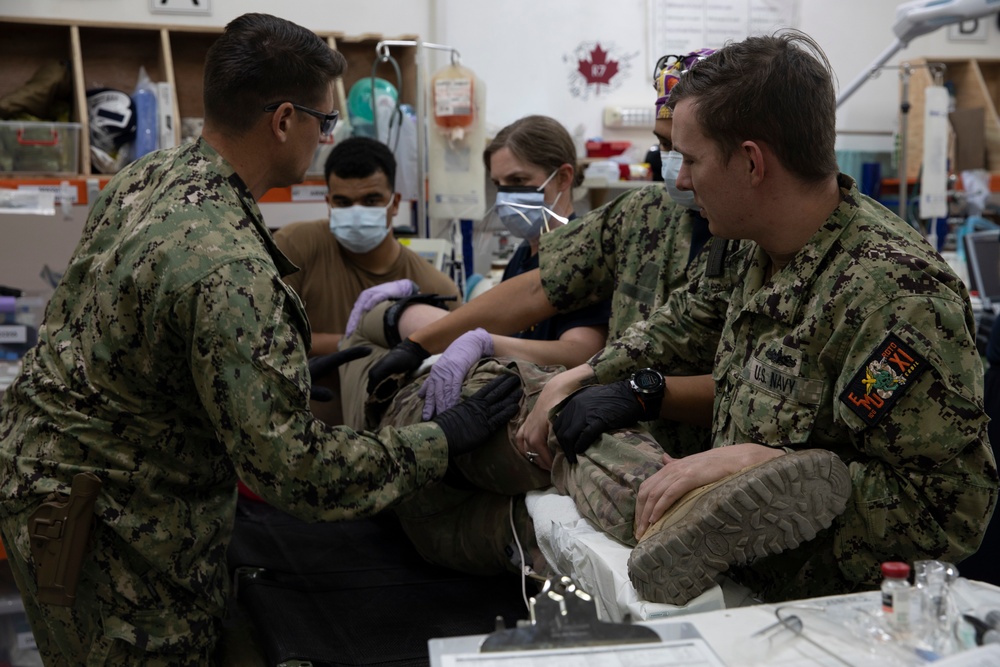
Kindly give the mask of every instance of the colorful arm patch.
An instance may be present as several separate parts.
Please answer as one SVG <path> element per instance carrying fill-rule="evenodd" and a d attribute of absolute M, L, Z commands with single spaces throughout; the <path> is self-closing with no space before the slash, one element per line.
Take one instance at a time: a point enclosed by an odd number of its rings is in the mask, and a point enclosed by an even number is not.
<path fill-rule="evenodd" d="M 869 426 L 875 425 L 891 408 L 929 366 L 928 362 L 911 347 L 894 334 L 889 334 L 885 340 L 874 350 L 858 373 L 854 376 L 840 396 L 840 400 L 846 405 Z"/>

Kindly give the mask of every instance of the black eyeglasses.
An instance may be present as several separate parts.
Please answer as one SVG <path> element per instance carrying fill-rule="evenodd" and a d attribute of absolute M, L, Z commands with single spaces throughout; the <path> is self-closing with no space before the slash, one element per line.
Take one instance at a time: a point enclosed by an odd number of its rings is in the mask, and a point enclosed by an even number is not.
<path fill-rule="evenodd" d="M 339 115 L 339 111 L 334 111 L 330 113 L 325 113 L 294 103 L 289 102 L 295 110 L 301 111 L 317 118 L 320 120 L 320 132 L 322 136 L 327 137 L 331 136 L 336 125 Z M 277 102 L 269 105 L 263 108 L 263 112 L 274 112 L 283 102 Z"/>

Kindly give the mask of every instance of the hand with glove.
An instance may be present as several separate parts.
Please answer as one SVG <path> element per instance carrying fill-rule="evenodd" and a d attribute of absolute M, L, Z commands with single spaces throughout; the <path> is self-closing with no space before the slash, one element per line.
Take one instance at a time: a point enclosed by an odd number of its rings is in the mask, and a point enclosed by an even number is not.
<path fill-rule="evenodd" d="M 419 344 L 407 338 L 393 348 L 381 359 L 373 365 L 369 372 L 367 387 L 367 392 L 370 396 L 375 393 L 376 387 L 383 381 L 392 375 L 402 373 L 409 373 L 415 371 L 430 354 Z"/>
<path fill-rule="evenodd" d="M 477 328 L 463 334 L 453 342 L 433 365 L 427 379 L 419 390 L 418 395 L 425 400 L 422 416 L 423 420 L 429 420 L 435 415 L 448 409 L 457 404 L 461 396 L 462 385 L 468 372 L 482 357 L 494 355 L 494 348 L 492 336 L 482 328 Z"/>
<path fill-rule="evenodd" d="M 378 304 L 389 299 L 398 299 L 418 293 L 420 289 L 416 283 L 408 279 L 402 279 L 373 286 L 363 291 L 356 300 L 349 317 L 343 338 L 349 337 L 356 329 L 363 315 Z"/>
<path fill-rule="evenodd" d="M 321 356 L 308 358 L 308 366 L 311 380 L 310 399 L 324 402 L 332 400 L 333 394 L 329 389 L 315 384 L 316 381 L 325 377 L 345 363 L 367 356 L 371 353 L 371 348 L 362 346 L 354 347 Z"/>
<path fill-rule="evenodd" d="M 647 397 L 644 402 L 640 400 L 630 381 L 620 381 L 605 385 L 586 387 L 571 395 L 553 422 L 553 430 L 569 463 L 576 463 L 578 454 L 582 453 L 603 433 L 635 425 L 639 422 L 653 419 L 658 416 L 662 397 Z"/>
<path fill-rule="evenodd" d="M 518 413 L 520 400 L 522 393 L 520 380 L 517 376 L 504 374 L 493 379 L 472 396 L 455 406 L 441 413 L 433 420 L 442 429 L 447 439 L 450 457 L 456 457 L 470 452 L 487 442 L 491 435 L 506 424 Z"/>

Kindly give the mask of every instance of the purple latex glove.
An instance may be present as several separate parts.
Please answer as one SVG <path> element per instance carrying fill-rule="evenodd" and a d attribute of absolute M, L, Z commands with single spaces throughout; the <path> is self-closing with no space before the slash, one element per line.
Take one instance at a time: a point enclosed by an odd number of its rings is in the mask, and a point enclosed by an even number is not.
<path fill-rule="evenodd" d="M 424 398 L 425 402 L 422 414 L 424 420 L 428 420 L 460 403 L 462 385 L 471 367 L 484 356 L 493 356 L 494 348 L 492 338 L 488 332 L 480 327 L 460 335 L 434 363 L 427 379 L 418 391 L 419 397 Z"/>
<path fill-rule="evenodd" d="M 419 286 L 410 279 L 401 279 L 374 286 L 364 290 L 357 298 L 350 314 L 343 338 L 349 337 L 357 327 L 363 315 L 381 302 L 390 299 L 397 299 L 419 293 Z"/>

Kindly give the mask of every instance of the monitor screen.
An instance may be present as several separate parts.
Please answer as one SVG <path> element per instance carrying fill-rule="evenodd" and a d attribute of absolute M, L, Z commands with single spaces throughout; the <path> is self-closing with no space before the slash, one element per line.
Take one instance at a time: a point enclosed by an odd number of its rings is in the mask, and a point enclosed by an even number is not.
<path fill-rule="evenodd" d="M 1000 232 L 994 230 L 972 233 L 965 236 L 966 250 L 966 256 L 969 270 L 970 292 L 976 292 L 985 303 L 996 304 L 1000 303 Z"/>

